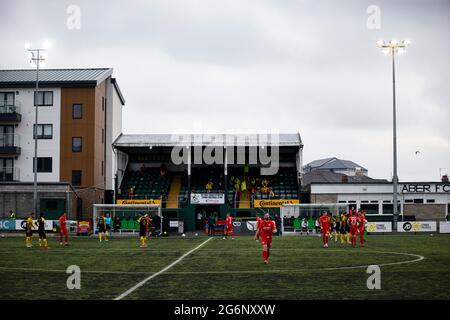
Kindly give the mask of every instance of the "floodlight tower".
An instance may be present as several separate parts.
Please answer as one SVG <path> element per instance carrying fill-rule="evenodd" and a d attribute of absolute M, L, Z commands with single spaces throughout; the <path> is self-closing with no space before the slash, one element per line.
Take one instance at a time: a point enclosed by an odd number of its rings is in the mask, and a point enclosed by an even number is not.
<path fill-rule="evenodd" d="M 397 149 L 396 116 L 396 95 L 395 72 L 395 54 L 401 55 L 405 53 L 405 48 L 408 47 L 412 42 L 408 40 L 404 40 L 400 43 L 396 40 L 390 40 L 388 43 L 383 40 L 376 41 L 378 47 L 382 49 L 382 52 L 386 55 L 390 54 L 392 58 L 392 65 L 393 87 L 393 173 L 393 230 L 397 230 L 398 212 L 397 202 L 398 194 L 398 186 L 397 163 Z"/>
<path fill-rule="evenodd" d="M 34 96 L 35 116 L 35 121 L 33 130 L 34 142 L 34 153 L 33 166 L 34 174 L 33 197 L 33 202 L 34 214 L 37 219 L 38 214 L 37 195 L 37 166 L 38 134 L 38 123 L 39 89 L 39 73 L 40 67 L 45 67 L 45 64 L 48 57 L 47 52 L 50 47 L 50 42 L 45 40 L 41 48 L 33 48 L 30 43 L 25 43 L 25 48 L 28 52 L 29 62 L 31 66 L 36 68 L 36 87 Z"/>

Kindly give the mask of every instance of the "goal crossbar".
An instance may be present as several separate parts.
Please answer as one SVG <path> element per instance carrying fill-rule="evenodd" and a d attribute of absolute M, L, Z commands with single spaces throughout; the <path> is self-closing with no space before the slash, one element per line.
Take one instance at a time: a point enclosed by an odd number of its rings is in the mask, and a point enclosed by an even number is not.
<path fill-rule="evenodd" d="M 282 229 L 283 233 L 295 233 L 298 229 L 298 224 L 304 219 L 309 220 L 307 219 L 313 218 L 315 221 L 321 214 L 323 210 L 327 211 L 330 216 L 336 216 L 344 212 L 348 212 L 349 208 L 349 204 L 339 203 L 302 203 L 298 204 L 283 204 L 280 209 L 280 214 Z"/>
<path fill-rule="evenodd" d="M 97 222 L 99 217 L 101 213 L 108 213 L 113 218 L 118 214 L 130 216 L 134 218 L 142 213 L 157 213 L 161 220 L 161 227 L 163 222 L 163 218 L 161 212 L 161 204 L 93 204 L 93 227 L 94 233 L 97 228 Z"/>

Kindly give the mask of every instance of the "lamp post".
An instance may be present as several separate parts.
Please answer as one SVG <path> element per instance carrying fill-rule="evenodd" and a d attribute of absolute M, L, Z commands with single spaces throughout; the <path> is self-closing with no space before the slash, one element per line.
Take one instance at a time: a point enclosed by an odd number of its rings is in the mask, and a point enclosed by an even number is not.
<path fill-rule="evenodd" d="M 28 52 L 28 56 L 29 60 L 31 66 L 36 67 L 36 84 L 34 97 L 35 115 L 35 119 L 33 131 L 34 145 L 34 154 L 33 165 L 34 173 L 33 196 L 33 202 L 34 214 L 37 219 L 38 214 L 37 193 L 37 161 L 38 139 L 38 117 L 39 95 L 38 96 L 39 88 L 39 72 L 40 66 L 45 66 L 45 61 L 47 60 L 47 56 L 46 52 L 50 46 L 47 40 L 41 48 L 33 48 L 29 43 L 25 44 L 25 48 Z"/>
<path fill-rule="evenodd" d="M 398 186 L 397 163 L 397 148 L 396 107 L 396 96 L 395 73 L 395 55 L 397 54 L 401 55 L 405 53 L 405 48 L 411 44 L 410 40 L 405 40 L 400 43 L 395 40 L 390 40 L 387 44 L 384 40 L 380 40 L 376 42 L 378 47 L 382 49 L 382 52 L 387 55 L 390 54 L 392 58 L 392 66 L 393 88 L 393 230 L 396 231 L 397 229 L 398 213 L 398 206 L 397 202 L 398 194 Z"/>

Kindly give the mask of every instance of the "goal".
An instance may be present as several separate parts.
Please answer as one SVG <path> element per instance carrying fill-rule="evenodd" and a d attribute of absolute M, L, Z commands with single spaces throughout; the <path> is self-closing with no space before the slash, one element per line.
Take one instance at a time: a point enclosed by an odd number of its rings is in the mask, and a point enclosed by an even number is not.
<path fill-rule="evenodd" d="M 349 208 L 348 204 L 334 203 L 309 203 L 307 204 L 283 204 L 280 210 L 282 233 L 287 235 L 296 233 L 301 231 L 301 227 L 302 221 L 306 219 L 309 231 L 315 230 L 315 222 L 320 216 L 323 210 L 326 210 L 330 216 L 336 216 L 342 213 L 347 212 Z"/>
<path fill-rule="evenodd" d="M 152 226 L 157 230 L 162 231 L 163 221 L 161 213 L 161 204 L 93 204 L 93 231 L 97 231 L 97 226 L 98 218 L 102 215 L 111 217 L 111 228 L 113 228 L 116 217 L 120 220 L 120 232 L 131 232 L 133 233 L 139 229 L 139 225 L 137 221 L 138 217 L 141 215 L 147 214 L 152 217 L 159 216 L 160 224 Z"/>

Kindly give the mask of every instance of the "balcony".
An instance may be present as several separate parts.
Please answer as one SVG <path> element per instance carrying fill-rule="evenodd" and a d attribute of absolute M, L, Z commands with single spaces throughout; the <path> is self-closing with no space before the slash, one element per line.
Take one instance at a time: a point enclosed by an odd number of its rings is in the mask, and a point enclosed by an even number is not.
<path fill-rule="evenodd" d="M 19 101 L 0 101 L 0 123 L 17 123 L 21 121 L 20 105 Z"/>
<path fill-rule="evenodd" d="M 0 182 L 16 181 L 20 181 L 20 173 L 19 168 L 9 167 L 0 167 Z"/>
<path fill-rule="evenodd" d="M 10 134 L 6 133 L 2 134 L 0 132 L 0 157 L 7 157 L 16 156 L 20 155 L 21 151 L 20 144 L 20 136 L 17 134 Z"/>

